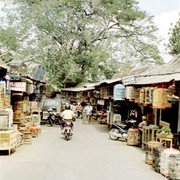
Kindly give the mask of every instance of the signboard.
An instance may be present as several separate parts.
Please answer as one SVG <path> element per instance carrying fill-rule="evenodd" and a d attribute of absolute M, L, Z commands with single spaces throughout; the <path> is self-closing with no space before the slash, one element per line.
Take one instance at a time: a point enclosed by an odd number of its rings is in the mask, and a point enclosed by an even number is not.
<path fill-rule="evenodd" d="M 124 100 L 125 98 L 125 86 L 121 84 L 116 84 L 114 87 L 113 94 L 113 98 L 115 101 L 118 100 Z"/>
<path fill-rule="evenodd" d="M 130 76 L 124 77 L 123 76 L 122 81 L 123 85 L 127 85 L 134 84 L 136 82 L 135 75 Z"/>
<path fill-rule="evenodd" d="M 26 92 L 26 82 L 10 82 L 10 90 L 24 92 Z"/>

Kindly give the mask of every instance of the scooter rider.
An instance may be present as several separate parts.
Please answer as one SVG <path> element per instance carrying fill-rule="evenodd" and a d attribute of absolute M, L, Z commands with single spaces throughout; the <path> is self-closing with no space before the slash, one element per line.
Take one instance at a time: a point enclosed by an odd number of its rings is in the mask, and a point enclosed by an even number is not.
<path fill-rule="evenodd" d="M 70 108 L 69 104 L 66 104 L 65 109 L 62 113 L 61 116 L 63 118 L 64 122 L 62 125 L 62 129 L 63 129 L 66 122 L 64 121 L 72 121 L 73 119 L 76 115 L 75 114 Z M 72 122 L 72 126 L 73 128 L 73 124 Z"/>

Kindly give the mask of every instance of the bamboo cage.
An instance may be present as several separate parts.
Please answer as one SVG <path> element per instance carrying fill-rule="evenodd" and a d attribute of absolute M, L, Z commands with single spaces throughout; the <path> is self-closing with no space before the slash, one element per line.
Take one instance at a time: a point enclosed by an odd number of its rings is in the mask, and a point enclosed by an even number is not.
<path fill-rule="evenodd" d="M 172 104 L 168 103 L 167 98 L 167 89 L 163 88 L 156 88 L 158 89 L 154 89 L 153 94 L 153 108 L 163 109 L 168 108 L 172 107 L 171 106 L 171 105 Z"/>

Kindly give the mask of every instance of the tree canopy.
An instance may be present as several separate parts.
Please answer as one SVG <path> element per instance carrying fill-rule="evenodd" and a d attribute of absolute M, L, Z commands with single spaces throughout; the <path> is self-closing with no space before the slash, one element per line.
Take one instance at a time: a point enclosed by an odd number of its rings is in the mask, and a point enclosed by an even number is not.
<path fill-rule="evenodd" d="M 169 32 L 170 36 L 168 45 L 169 51 L 170 49 L 170 54 L 174 55 L 178 55 L 180 52 L 180 17 L 179 19 L 173 27 L 169 29 L 171 30 Z"/>
<path fill-rule="evenodd" d="M 17 12 L 16 20 L 17 22 L 16 27 L 21 45 L 18 52 L 24 56 L 24 57 L 38 60 L 48 73 L 48 77 L 50 82 L 59 86 L 68 83 L 76 83 L 84 81 L 96 81 L 102 78 L 111 78 L 115 71 L 118 64 L 122 61 L 134 61 L 134 60 L 158 63 L 162 61 L 160 57 L 156 44 L 156 38 L 155 33 L 156 29 L 152 21 L 151 17 L 147 16 L 145 12 L 139 10 L 137 1 L 133 0 L 98 0 L 100 1 L 87 0 L 14 0 Z"/>

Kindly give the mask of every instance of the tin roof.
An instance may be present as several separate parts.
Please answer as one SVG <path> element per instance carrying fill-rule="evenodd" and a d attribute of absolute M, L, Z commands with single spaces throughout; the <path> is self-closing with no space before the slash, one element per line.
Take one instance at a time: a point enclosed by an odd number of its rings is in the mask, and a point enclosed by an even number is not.
<path fill-rule="evenodd" d="M 169 62 L 160 66 L 161 65 L 154 67 L 150 67 L 145 71 L 141 73 L 137 74 L 135 74 L 135 82 L 133 83 L 131 83 L 133 85 L 138 85 L 158 83 L 168 82 L 172 80 L 179 81 L 180 81 L 180 54 L 176 56 Z M 130 82 L 129 84 L 130 86 Z"/>
<path fill-rule="evenodd" d="M 135 78 L 136 82 L 132 84 L 136 85 L 147 84 L 152 84 L 159 83 L 168 82 L 172 80 L 179 81 L 180 81 L 180 73 L 173 73 L 171 74 L 156 75 L 142 76 L 144 75 L 139 76 L 135 76 Z"/>

